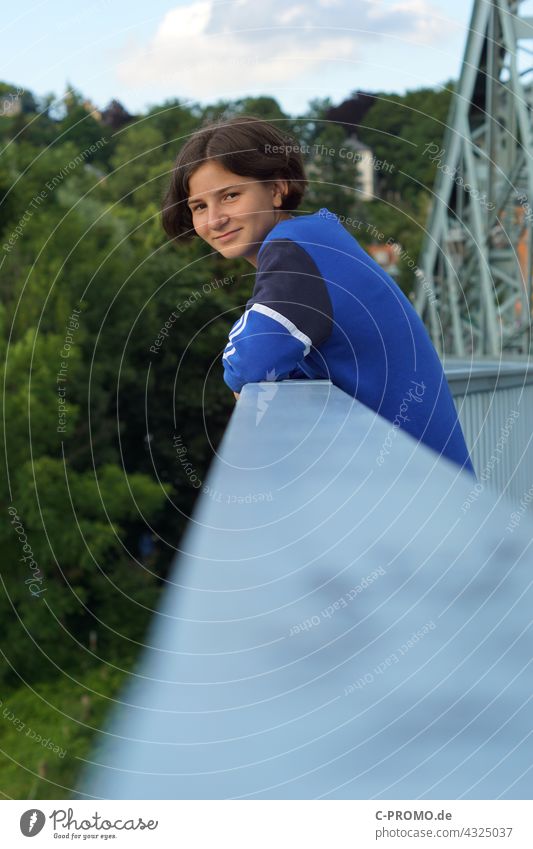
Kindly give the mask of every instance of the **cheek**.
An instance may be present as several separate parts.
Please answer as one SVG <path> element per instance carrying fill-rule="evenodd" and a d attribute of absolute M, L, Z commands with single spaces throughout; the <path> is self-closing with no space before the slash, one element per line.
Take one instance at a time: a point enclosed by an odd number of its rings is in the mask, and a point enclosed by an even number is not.
<path fill-rule="evenodd" d="M 195 220 L 193 219 L 192 224 L 195 232 L 204 239 L 206 227 L 206 223 L 201 220 Z"/>

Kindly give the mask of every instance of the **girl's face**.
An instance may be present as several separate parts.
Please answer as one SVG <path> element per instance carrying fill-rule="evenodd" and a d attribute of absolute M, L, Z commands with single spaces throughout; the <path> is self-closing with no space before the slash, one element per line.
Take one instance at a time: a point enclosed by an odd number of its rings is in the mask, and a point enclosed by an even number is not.
<path fill-rule="evenodd" d="M 257 264 L 257 253 L 266 235 L 278 221 L 293 217 L 288 213 L 280 210 L 284 194 L 288 193 L 288 183 L 284 181 L 260 182 L 253 178 L 240 176 L 228 170 L 218 160 L 207 160 L 195 170 L 189 179 L 189 193 L 188 204 L 192 214 L 193 225 L 196 233 L 212 247 L 226 258 L 245 257 L 255 268 Z"/>

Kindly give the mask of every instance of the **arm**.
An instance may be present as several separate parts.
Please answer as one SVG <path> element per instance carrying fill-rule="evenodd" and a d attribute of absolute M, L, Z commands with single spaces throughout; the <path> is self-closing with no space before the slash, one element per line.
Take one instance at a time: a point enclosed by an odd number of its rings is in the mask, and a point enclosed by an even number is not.
<path fill-rule="evenodd" d="M 317 346 L 327 339 L 332 329 L 332 306 L 325 282 L 311 257 L 297 244 L 289 240 L 270 240 L 261 251 L 253 297 L 247 302 L 247 309 L 231 330 L 228 343 L 223 354 L 224 380 L 234 393 L 239 393 L 245 383 L 283 379 L 296 369 L 298 364 L 310 351 L 313 346 Z"/>
<path fill-rule="evenodd" d="M 310 377 L 297 366 L 294 370 L 287 375 L 287 379 L 304 379 L 308 380 Z"/>

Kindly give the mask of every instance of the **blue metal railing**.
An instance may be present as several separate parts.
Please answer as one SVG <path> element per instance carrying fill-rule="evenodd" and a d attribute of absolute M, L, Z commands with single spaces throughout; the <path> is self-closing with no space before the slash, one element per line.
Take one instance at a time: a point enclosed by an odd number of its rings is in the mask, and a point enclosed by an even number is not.
<path fill-rule="evenodd" d="M 458 411 L 466 441 L 477 473 L 479 484 L 501 494 L 516 506 L 524 503 L 529 511 L 533 502 L 533 365 L 524 359 L 494 361 L 479 359 L 472 363 L 457 359 L 448 358 L 445 371 Z"/>
<path fill-rule="evenodd" d="M 533 525 L 526 515 L 512 532 L 507 529 L 510 508 L 485 489 L 466 512 L 461 509 L 472 488 L 472 477 L 398 430 L 384 464 L 375 462 L 391 425 L 325 380 L 245 385 L 206 481 L 210 494 L 201 497 L 183 541 L 141 662 L 109 725 L 102 733 L 80 785 L 79 797 L 181 799 L 530 798 L 531 672 L 531 548 Z"/>

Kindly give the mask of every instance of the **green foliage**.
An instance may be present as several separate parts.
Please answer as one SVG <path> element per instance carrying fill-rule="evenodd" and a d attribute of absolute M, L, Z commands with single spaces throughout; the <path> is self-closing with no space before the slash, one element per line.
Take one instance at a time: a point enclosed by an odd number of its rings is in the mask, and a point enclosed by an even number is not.
<path fill-rule="evenodd" d="M 2 779 L 0 790 L 5 798 L 22 799 L 69 799 L 73 793 L 78 780 L 81 760 L 89 758 L 94 745 L 94 733 L 103 726 L 113 699 L 119 696 L 125 679 L 124 673 L 114 667 L 102 665 L 99 669 L 85 675 L 60 678 L 50 684 L 41 683 L 37 689 L 22 687 L 8 691 L 3 690 L 0 699 L 0 759 Z"/>
<path fill-rule="evenodd" d="M 356 190 L 358 182 L 357 171 L 353 162 L 342 155 L 346 148 L 346 137 L 344 131 L 337 125 L 325 122 L 313 137 L 313 142 L 307 146 L 306 161 L 309 184 L 306 205 L 311 211 L 317 208 L 325 207 L 339 215 L 349 216 L 354 208 L 357 200 Z"/>
<path fill-rule="evenodd" d="M 87 667 L 92 658 L 77 651 L 77 640 L 85 640 L 90 630 L 101 631 L 111 655 L 130 651 L 130 646 L 120 646 L 121 641 L 139 638 L 138 616 L 145 625 L 152 608 L 146 608 L 146 599 L 156 597 L 156 576 L 148 573 L 123 544 L 127 527 L 140 515 L 155 517 L 171 490 L 139 472 L 128 475 L 116 465 L 106 465 L 94 472 L 74 472 L 65 461 L 43 456 L 20 466 L 12 476 L 13 509 L 22 525 L 31 550 L 25 551 L 11 520 L 2 530 L 0 538 L 11 564 L 4 577 L 5 603 L 4 651 L 11 668 L 25 679 L 46 680 L 55 671 Z M 39 566 L 39 594 L 27 586 L 34 572 L 31 561 Z M 126 610 L 137 607 L 136 620 L 123 619 Z M 3 668 L 8 682 L 13 682 L 13 673 Z M 38 647 L 28 654 L 28 639 Z"/>
<path fill-rule="evenodd" d="M 258 96 L 256 97 L 246 97 L 236 101 L 234 109 L 234 114 L 249 114 L 254 115 L 264 120 L 273 122 L 277 126 L 283 128 L 284 124 L 287 120 L 288 116 L 283 111 L 275 99 L 269 96 Z"/>
<path fill-rule="evenodd" d="M 366 114 L 363 127 L 358 128 L 359 138 L 371 148 L 376 159 L 386 161 L 395 167 L 392 171 L 385 170 L 380 172 L 381 180 L 380 191 L 398 193 L 402 204 L 415 203 L 418 195 L 431 189 L 436 171 L 436 167 L 423 152 L 425 145 L 442 141 L 454 86 L 450 82 L 439 90 L 423 89 L 409 92 L 404 96 L 393 94 L 379 94 L 376 101 Z"/>
<path fill-rule="evenodd" d="M 171 165 L 163 154 L 165 138 L 162 131 L 153 126 L 148 122 L 142 122 L 129 127 L 119 136 L 111 162 L 112 172 L 105 181 L 106 195 L 111 198 L 118 198 L 121 202 L 131 204 L 137 209 L 142 209 L 150 202 L 158 202 L 168 181 L 168 173 Z"/>

